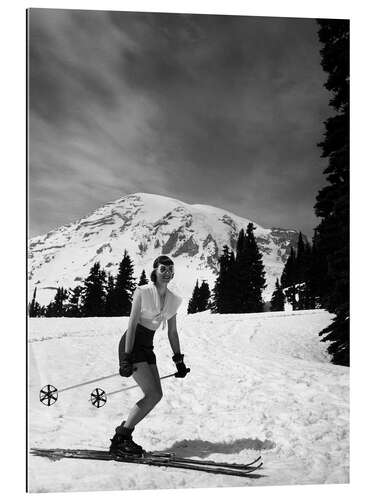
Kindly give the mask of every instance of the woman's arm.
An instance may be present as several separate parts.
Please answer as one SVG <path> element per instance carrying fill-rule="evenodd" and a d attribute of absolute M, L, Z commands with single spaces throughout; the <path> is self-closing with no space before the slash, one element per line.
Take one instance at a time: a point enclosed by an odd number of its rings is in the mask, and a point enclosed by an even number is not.
<path fill-rule="evenodd" d="M 133 298 L 132 306 L 127 330 L 125 348 L 125 352 L 130 354 L 132 352 L 134 344 L 136 327 L 140 316 L 141 308 L 141 293 L 139 289 L 136 289 L 134 293 Z"/>
<path fill-rule="evenodd" d="M 172 350 L 174 354 L 179 354 L 180 352 L 180 346 L 178 334 L 177 329 L 176 318 L 176 314 L 168 320 L 168 337 Z"/>

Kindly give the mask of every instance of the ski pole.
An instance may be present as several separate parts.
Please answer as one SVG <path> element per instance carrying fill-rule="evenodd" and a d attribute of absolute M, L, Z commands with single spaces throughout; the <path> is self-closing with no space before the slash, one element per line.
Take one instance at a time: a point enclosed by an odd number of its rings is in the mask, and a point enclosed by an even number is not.
<path fill-rule="evenodd" d="M 117 394 L 117 393 L 126 391 L 140 386 L 134 385 L 120 389 L 107 393 L 101 388 L 97 388 L 93 390 L 90 396 L 90 400 L 93 405 L 98 408 L 104 406 L 107 401 L 107 397 Z M 172 373 L 159 378 L 160 381 L 167 378 L 174 377 L 177 373 Z M 190 372 L 190 369 L 188 367 L 187 372 Z"/>
<path fill-rule="evenodd" d="M 133 388 L 139 387 L 138 385 L 134 385 L 129 387 L 124 388 L 108 393 L 107 392 L 107 396 L 111 396 L 120 392 L 129 390 Z M 160 380 L 165 379 L 170 377 L 175 376 L 175 373 L 173 373 L 162 377 L 160 377 Z"/>
<path fill-rule="evenodd" d="M 108 379 L 119 375 L 118 371 L 117 373 L 94 379 L 78 384 L 63 388 L 64 389 L 58 390 L 54 385 L 48 384 L 41 389 L 39 394 L 40 398 L 40 402 L 47 406 L 53 405 L 57 400 L 60 393 L 80 387 L 102 380 Z"/>

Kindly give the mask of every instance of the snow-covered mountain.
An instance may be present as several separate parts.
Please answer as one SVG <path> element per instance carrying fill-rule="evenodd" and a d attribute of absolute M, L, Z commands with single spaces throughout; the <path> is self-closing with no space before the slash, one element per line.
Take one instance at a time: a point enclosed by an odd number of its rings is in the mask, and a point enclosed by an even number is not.
<path fill-rule="evenodd" d="M 218 259 L 224 245 L 234 249 L 239 231 L 247 226 L 249 220 L 222 209 L 206 205 L 192 205 L 168 197 L 143 193 L 136 193 L 106 204 L 87 217 L 29 240 L 29 296 L 37 286 L 37 300 L 42 304 L 47 304 L 53 297 L 58 286 L 73 287 L 83 283 L 92 265 L 98 261 L 105 270 L 115 275 L 126 248 L 133 261 L 137 280 L 144 268 L 148 276 L 152 269 L 152 262 L 159 254 L 168 254 L 174 259 L 176 270 L 173 286 L 186 300 L 190 298 L 196 280 L 206 279 L 211 288 L 214 284 L 218 270 Z M 276 278 L 280 276 L 291 247 L 297 245 L 298 231 L 272 228 L 267 230 L 252 221 L 256 228 L 255 234 L 259 248 L 262 253 L 266 271 L 267 287 L 264 296 L 267 301 L 271 297 Z"/>

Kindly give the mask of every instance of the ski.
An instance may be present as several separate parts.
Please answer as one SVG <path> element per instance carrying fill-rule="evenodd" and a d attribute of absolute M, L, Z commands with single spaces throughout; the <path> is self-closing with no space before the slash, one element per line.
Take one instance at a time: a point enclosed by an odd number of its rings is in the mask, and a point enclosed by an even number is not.
<path fill-rule="evenodd" d="M 257 462 L 258 464 L 255 466 L 257 470 L 263 463 L 258 463 L 261 459 L 261 455 L 248 464 L 244 464 L 225 462 L 219 462 L 215 461 L 194 459 L 179 457 L 174 453 L 152 452 L 146 452 L 141 458 L 155 458 L 174 461 L 184 463 L 190 463 L 200 465 L 225 467 L 247 471 L 251 471 L 254 470 L 254 466 Z M 88 457 L 104 460 L 111 460 L 116 459 L 106 451 L 102 450 L 61 450 L 57 449 L 53 450 L 45 449 L 47 450 L 33 449 L 33 451 L 37 451 L 39 455 L 43 453 L 47 455 L 52 454 L 56 456 L 61 452 L 67 457 L 70 453 L 81 456 L 83 458 L 90 458 Z M 121 455 L 117 458 L 121 459 Z"/>
<path fill-rule="evenodd" d="M 257 478 L 262 476 L 253 473 L 263 465 L 261 462 L 257 465 L 251 466 L 243 464 L 232 464 L 224 462 L 219 462 L 200 460 L 192 460 L 185 458 L 176 457 L 175 454 L 150 452 L 138 457 L 129 456 L 127 457 L 114 457 L 106 451 L 98 450 L 41 449 L 32 448 L 31 452 L 33 455 L 45 457 L 54 460 L 65 458 L 100 460 L 110 461 L 112 460 L 120 462 L 141 464 L 153 466 L 177 468 L 191 470 L 195 470 L 210 473 L 236 476 L 250 478 Z M 260 460 L 261 457 L 253 462 L 254 464 Z"/>
<path fill-rule="evenodd" d="M 226 467 L 236 469 L 247 471 L 246 470 L 252 469 L 252 466 L 261 460 L 261 456 L 257 457 L 256 459 L 251 462 L 247 464 L 243 464 L 227 462 L 221 462 L 206 460 L 194 459 L 179 457 L 173 453 L 168 453 L 150 452 L 145 454 L 156 457 L 160 457 L 162 458 L 166 456 L 176 461 L 183 463 L 190 463 L 199 465 L 216 466 Z M 261 467 L 259 463 L 256 467 L 257 468 Z M 263 463 L 260 464 L 263 465 Z"/>

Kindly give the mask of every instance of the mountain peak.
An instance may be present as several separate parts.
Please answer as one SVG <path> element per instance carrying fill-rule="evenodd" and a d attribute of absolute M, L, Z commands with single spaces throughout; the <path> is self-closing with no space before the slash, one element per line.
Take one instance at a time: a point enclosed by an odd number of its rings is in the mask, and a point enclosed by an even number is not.
<path fill-rule="evenodd" d="M 144 268 L 148 275 L 152 268 L 152 262 L 159 254 L 168 254 L 175 261 L 176 273 L 175 281 L 181 293 L 186 299 L 190 298 L 196 280 L 206 280 L 213 287 L 219 268 L 218 260 L 224 245 L 235 250 L 239 231 L 246 228 L 249 222 L 253 222 L 259 248 L 263 256 L 268 287 L 264 298 L 269 298 L 276 280 L 280 276 L 291 245 L 297 245 L 298 231 L 277 229 L 273 230 L 263 228 L 254 222 L 217 207 L 201 204 L 189 204 L 173 198 L 150 193 L 137 192 L 105 204 L 83 219 L 30 240 L 29 245 L 29 289 L 31 295 L 36 285 L 38 289 L 38 300 L 41 304 L 51 301 L 57 287 L 71 288 L 83 282 L 94 262 L 99 262 L 106 272 L 115 276 L 125 248 L 133 261 L 136 280 Z"/>

